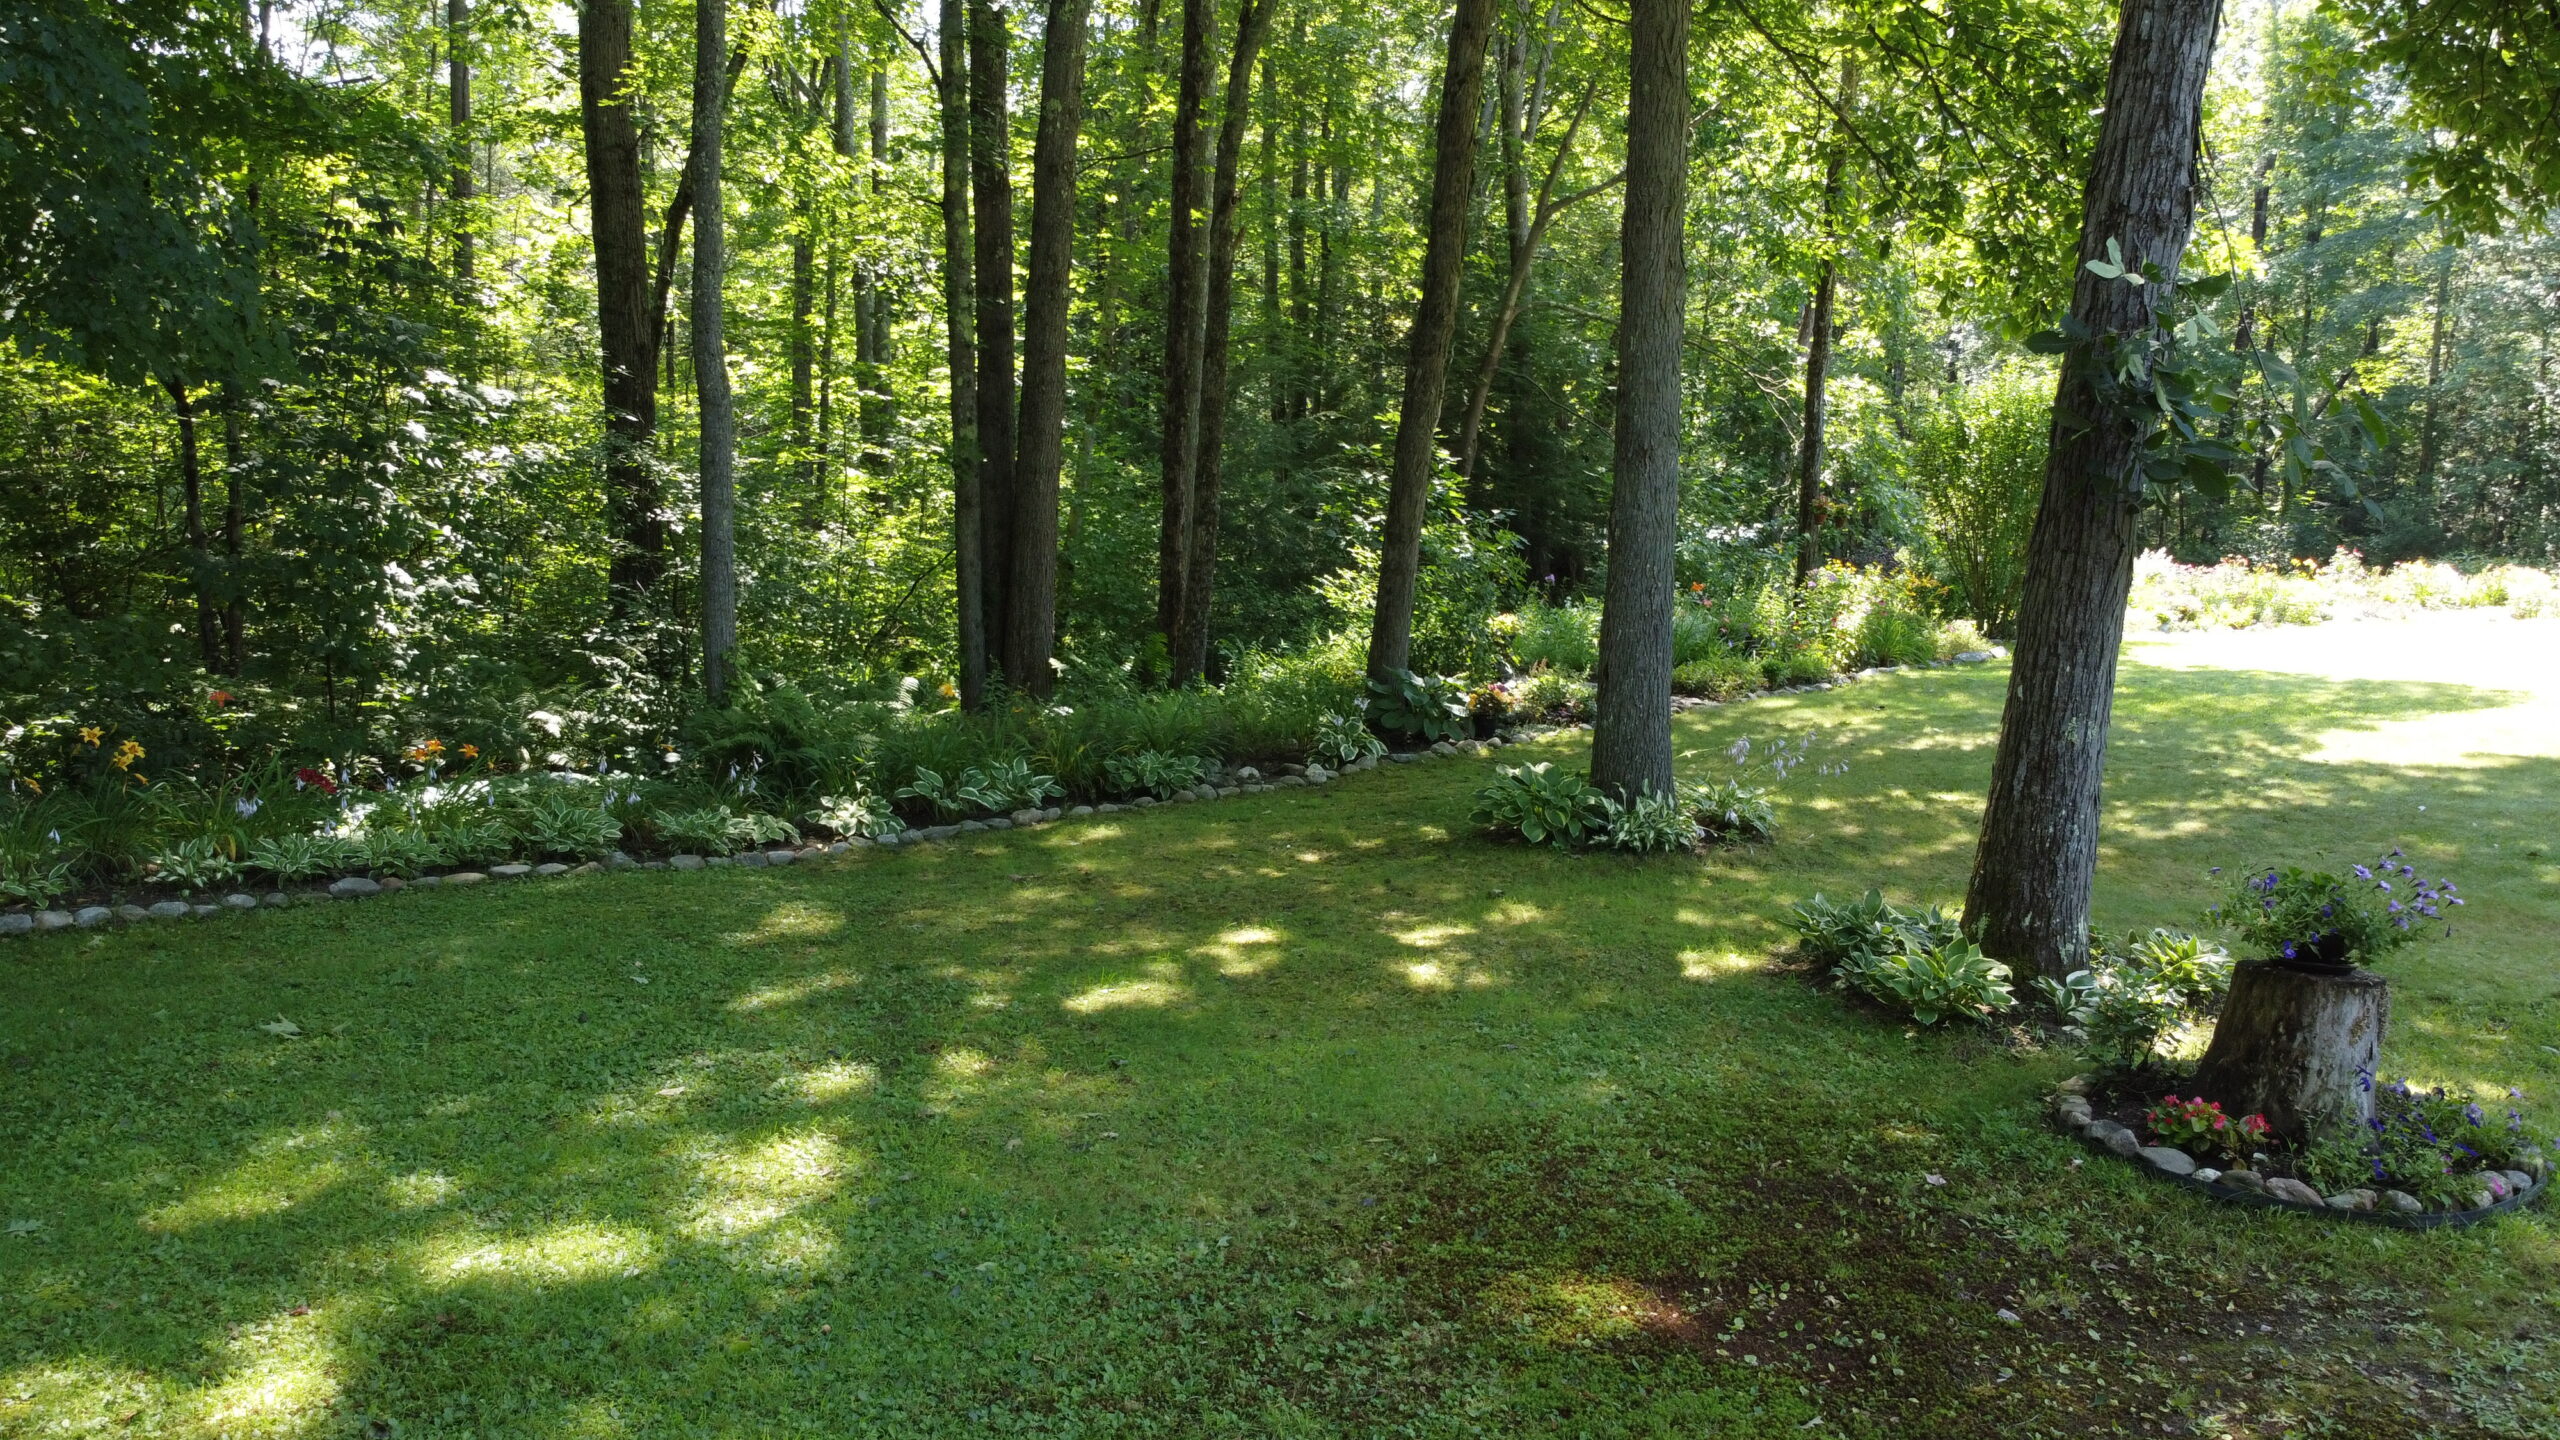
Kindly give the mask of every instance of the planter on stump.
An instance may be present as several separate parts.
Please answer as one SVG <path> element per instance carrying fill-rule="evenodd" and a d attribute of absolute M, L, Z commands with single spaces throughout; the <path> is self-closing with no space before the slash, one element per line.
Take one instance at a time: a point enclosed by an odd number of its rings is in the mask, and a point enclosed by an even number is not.
<path fill-rule="evenodd" d="M 2261 1114 L 2278 1134 L 2300 1142 L 2319 1129 L 2349 1125 L 2360 1127 L 2372 1116 L 2371 1078 L 2375 1073 L 2388 1014 L 2388 982 L 2379 974 L 2350 966 L 2304 966 L 2275 961 L 2245 961 L 2237 965 L 2213 1038 L 2196 1075 L 2196 1089 L 2234 1115 Z"/>

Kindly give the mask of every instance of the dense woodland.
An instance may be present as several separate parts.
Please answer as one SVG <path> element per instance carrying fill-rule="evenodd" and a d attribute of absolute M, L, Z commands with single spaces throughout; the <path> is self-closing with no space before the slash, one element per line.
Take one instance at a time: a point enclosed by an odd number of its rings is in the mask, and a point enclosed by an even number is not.
<path fill-rule="evenodd" d="M 427 737 L 476 737 L 537 770 L 699 750 L 730 766 L 791 744 L 701 744 L 743 693 L 917 708 L 1178 689 L 1316 655 L 1350 678 L 1545 669 L 1513 636 L 1582 624 L 1582 646 L 1643 657 L 1620 696 L 1651 713 L 1673 660 L 1709 694 L 1726 660 L 1769 682 L 1937 646 L 1870 636 L 1811 654 L 1843 614 L 2016 631 L 2047 472 L 2140 470 L 2136 544 L 2191 559 L 2560 557 L 2546 147 L 2500 107 L 2547 57 L 2515 46 L 2496 6 L 1987 3 L 1711 4 L 1673 15 L 1556 0 L 1348 10 L 1274 0 L 633 5 L 33 3 L 0 20 L 0 471 L 0 711 L 26 788 L 77 769 L 84 726 L 134 735 L 189 771 L 254 755 L 363 761 L 371 784 Z M 2121 445 L 2086 427 L 2066 368 L 2130 335 L 2156 347 L 2084 395 L 2129 420 Z M 1604 659 L 1595 775 L 1625 793 L 1670 762 L 1613 750 Z M 2107 151 L 2101 115 L 2144 106 L 2192 146 Z M 2151 25 L 2177 27 L 2175 63 L 2141 69 Z"/>

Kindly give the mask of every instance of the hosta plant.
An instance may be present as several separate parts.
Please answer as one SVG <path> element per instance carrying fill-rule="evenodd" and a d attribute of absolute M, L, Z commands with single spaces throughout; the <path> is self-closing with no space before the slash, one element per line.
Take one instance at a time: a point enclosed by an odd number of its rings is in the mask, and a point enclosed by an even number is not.
<path fill-rule="evenodd" d="M 334 875 L 353 867 L 361 858 L 354 845 L 337 837 L 321 835 L 285 835 L 262 837 L 253 844 L 247 858 L 250 867 L 280 882 L 304 881 Z"/>
<path fill-rule="evenodd" d="M 1695 848 L 1704 834 L 1685 801 L 1678 796 L 1644 793 L 1623 804 L 1603 796 L 1602 844 L 1636 853 L 1685 853 Z"/>
<path fill-rule="evenodd" d="M 648 824 L 662 844 L 680 852 L 722 855 L 735 849 L 740 839 L 735 830 L 736 815 L 722 805 L 693 809 L 656 811 L 649 817 Z"/>
<path fill-rule="evenodd" d="M 822 795 L 807 816 L 810 821 L 838 835 L 871 838 L 903 831 L 907 827 L 886 800 L 866 790 L 858 790 L 850 796 Z"/>
<path fill-rule="evenodd" d="M 576 859 L 596 859 L 612 848 L 621 833 L 621 824 L 592 797 L 563 788 L 524 793 L 503 813 L 511 828 L 526 848 L 539 854 Z"/>
<path fill-rule="evenodd" d="M 1104 768 L 1107 778 L 1117 793 L 1150 795 L 1161 800 L 1202 783 L 1206 768 L 1203 760 L 1195 756 L 1166 754 L 1155 750 L 1143 750 L 1133 754 L 1107 758 Z"/>
<path fill-rule="evenodd" d="M 238 879 L 244 869 L 240 862 L 222 851 L 211 837 L 198 837 L 182 842 L 172 850 L 156 855 L 150 863 L 151 874 L 160 882 L 190 893 L 230 884 Z"/>
<path fill-rule="evenodd" d="M 1472 818 L 1496 834 L 1516 836 L 1531 843 L 1571 848 L 1604 831 L 1608 820 L 1607 798 L 1580 773 L 1558 770 L 1549 761 L 1529 765 L 1500 767 L 1496 780 L 1476 792 Z"/>
<path fill-rule="evenodd" d="M 1985 956 L 1971 943 L 1959 940 L 1928 948 L 1906 950 L 1883 958 L 1856 975 L 1855 983 L 1873 997 L 1904 1009 L 1921 1025 L 1930 1025 L 1952 1014 L 1980 1020 L 2013 1004 L 2008 967 Z"/>
<path fill-rule="evenodd" d="M 0 901 L 21 903 L 40 908 L 72 890 L 71 871 L 68 863 L 0 854 Z"/>
<path fill-rule="evenodd" d="M 1385 678 L 1370 678 L 1364 704 L 1370 723 L 1385 734 L 1426 743 L 1464 738 L 1472 733 L 1470 699 L 1463 681 L 1450 676 L 1420 676 L 1398 669 Z"/>
<path fill-rule="evenodd" d="M 1318 720 L 1312 756 L 1317 761 L 1332 768 L 1340 769 L 1386 752 L 1386 745 L 1357 718 L 1329 712 Z"/>
<path fill-rule="evenodd" d="M 437 842 L 418 831 L 405 829 L 387 829 L 365 833 L 357 843 L 361 854 L 361 867 L 371 872 L 408 878 L 434 867 L 448 863 L 449 858 Z"/>
<path fill-rule="evenodd" d="M 1694 786 L 1689 790 L 1689 812 L 1696 825 L 1711 842 L 1724 845 L 1765 843 L 1775 838 L 1775 810 L 1769 790 L 1731 777 L 1724 777 Z"/>

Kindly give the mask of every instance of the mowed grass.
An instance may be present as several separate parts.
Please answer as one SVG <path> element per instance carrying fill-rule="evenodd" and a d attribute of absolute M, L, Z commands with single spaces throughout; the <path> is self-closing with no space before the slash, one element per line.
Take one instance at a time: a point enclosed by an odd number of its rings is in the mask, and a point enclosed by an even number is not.
<path fill-rule="evenodd" d="M 0 967 L 0 1435 L 953 1436 L 2553 1435 L 2560 1408 L 2560 1233 L 2545 1213 L 2423 1235 L 2224 1209 L 2087 1156 L 2040 1124 L 2037 1099 L 2072 1057 L 1984 1031 L 1920 1032 L 1812 987 L 1785 966 L 1784 906 L 1815 889 L 1960 899 L 2005 677 L 1990 667 L 1902 676 L 1684 717 L 1685 764 L 1703 774 L 1732 740 L 1822 730 L 1850 769 L 1789 788 L 1778 845 L 1699 861 L 1565 856 L 1484 842 L 1465 818 L 1485 761 L 1387 767 L 1328 788 L 1078 822 L 782 871 L 605 876 L 8 944 Z M 2100 910 L 2107 928 L 2194 922 L 2208 866 L 2410 849 L 2472 897 L 2457 935 L 2396 960 L 2391 1068 L 2482 1093 L 2521 1084 L 2538 1121 L 2560 1121 L 2558 754 L 2466 755 L 2426 738 L 2518 700 L 2496 689 L 2133 666 L 2120 701 Z M 2339 737 L 2390 734 L 2410 753 L 2341 760 Z"/>

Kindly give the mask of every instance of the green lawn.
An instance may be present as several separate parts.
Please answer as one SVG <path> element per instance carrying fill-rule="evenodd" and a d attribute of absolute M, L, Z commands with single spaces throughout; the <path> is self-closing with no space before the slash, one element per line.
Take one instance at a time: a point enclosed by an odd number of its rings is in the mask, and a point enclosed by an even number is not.
<path fill-rule="evenodd" d="M 1959 898 L 2004 679 L 1992 668 L 1914 673 L 1682 719 L 1697 769 L 1735 738 L 1823 728 L 1851 769 L 1790 790 L 1776 847 L 1701 861 L 1571 857 L 1485 843 L 1465 821 L 1484 761 L 1381 768 L 1331 787 L 1050 826 L 793 870 L 611 875 L 9 943 L 0 966 L 0 1435 L 1630 1435 L 2560 1435 L 2560 1231 L 2546 1214 L 2421 1235 L 2219 1208 L 2085 1154 L 2040 1126 L 2037 1097 L 2073 1060 L 1987 1033 L 1915 1033 L 1773 964 L 1785 903 L 1816 889 Z M 2399 961 L 2390 1064 L 2418 1077 L 2560 1097 L 2559 861 L 2560 741 L 2544 754 L 2466 757 L 2428 741 L 2517 699 L 2482 687 L 2134 667 L 2121 700 L 2100 908 L 2108 928 L 2193 921 L 2208 866 L 2410 848 L 2472 897 L 2460 934 Z M 2408 746 L 2404 759 L 2333 754 L 2360 732 Z"/>

